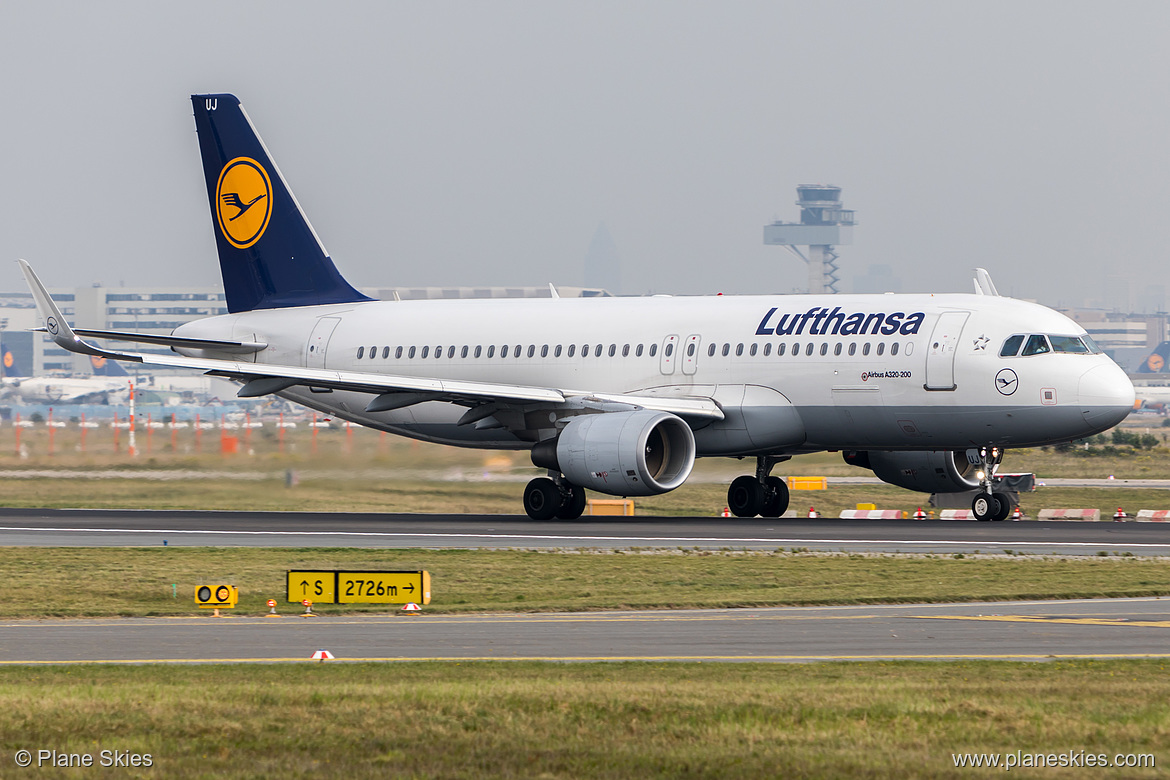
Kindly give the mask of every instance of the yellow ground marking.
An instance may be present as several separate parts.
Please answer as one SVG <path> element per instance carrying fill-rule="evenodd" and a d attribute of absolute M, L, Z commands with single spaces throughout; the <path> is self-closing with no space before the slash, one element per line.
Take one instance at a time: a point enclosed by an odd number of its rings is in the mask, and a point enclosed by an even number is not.
<path fill-rule="evenodd" d="M 1085 617 L 1081 618 L 1016 615 L 990 615 L 973 616 L 951 615 L 921 615 L 912 617 L 919 619 L 955 620 L 972 621 L 1013 622 L 1043 624 L 1052 623 L 1102 626 L 1125 626 L 1170 628 L 1170 620 L 1135 620 L 1124 618 L 1103 618 Z"/>

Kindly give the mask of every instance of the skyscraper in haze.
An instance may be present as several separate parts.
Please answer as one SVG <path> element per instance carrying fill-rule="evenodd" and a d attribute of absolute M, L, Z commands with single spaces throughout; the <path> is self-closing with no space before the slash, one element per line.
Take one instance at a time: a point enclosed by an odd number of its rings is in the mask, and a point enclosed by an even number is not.
<path fill-rule="evenodd" d="M 585 259 L 584 270 L 584 286 L 588 288 L 602 288 L 615 295 L 621 293 L 621 264 L 613 238 L 604 223 L 600 223 L 593 237 Z"/>

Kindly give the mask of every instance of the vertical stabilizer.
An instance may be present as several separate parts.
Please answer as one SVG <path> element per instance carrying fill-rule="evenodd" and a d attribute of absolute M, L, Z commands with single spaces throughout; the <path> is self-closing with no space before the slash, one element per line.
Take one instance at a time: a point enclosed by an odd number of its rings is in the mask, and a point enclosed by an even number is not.
<path fill-rule="evenodd" d="M 372 300 L 358 292 L 340 275 L 237 98 L 230 94 L 192 95 L 195 120 L 228 309 L 233 312 L 261 309 Z"/>

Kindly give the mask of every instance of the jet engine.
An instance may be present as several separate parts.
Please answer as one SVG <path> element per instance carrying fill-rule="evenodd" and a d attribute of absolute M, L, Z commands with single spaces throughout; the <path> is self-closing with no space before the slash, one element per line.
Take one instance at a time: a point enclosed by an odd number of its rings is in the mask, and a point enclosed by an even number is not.
<path fill-rule="evenodd" d="M 582 414 L 570 420 L 557 437 L 540 442 L 533 448 L 531 457 L 534 465 L 559 471 L 574 485 L 617 496 L 642 496 L 660 494 L 677 488 L 687 479 L 693 467 L 696 449 L 692 430 L 681 418 L 665 412 L 646 410 Z"/>
<path fill-rule="evenodd" d="M 979 487 L 978 465 L 969 462 L 965 451 L 923 451 L 901 452 L 877 451 L 844 451 L 843 458 L 851 465 L 871 469 L 875 475 L 884 482 L 908 489 L 928 493 L 948 493 L 969 491 Z"/>

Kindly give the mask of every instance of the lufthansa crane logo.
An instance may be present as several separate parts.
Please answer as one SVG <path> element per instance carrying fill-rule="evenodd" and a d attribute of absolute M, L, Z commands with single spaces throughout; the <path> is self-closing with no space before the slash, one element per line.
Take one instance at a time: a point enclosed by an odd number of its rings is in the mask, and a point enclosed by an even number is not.
<path fill-rule="evenodd" d="M 1014 394 L 1018 388 L 1018 378 L 1015 372 L 1011 369 L 1005 368 L 998 372 L 995 378 L 995 387 L 999 393 L 1006 396 Z"/>
<path fill-rule="evenodd" d="M 245 249 L 254 245 L 263 235 L 268 225 L 272 210 L 272 190 L 270 178 L 262 165 L 250 158 L 238 157 L 227 163 L 220 174 L 216 191 L 216 211 L 218 224 L 225 239 L 236 248 Z"/>

